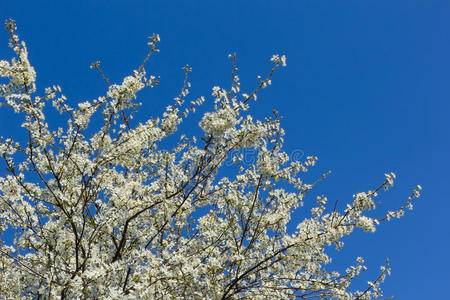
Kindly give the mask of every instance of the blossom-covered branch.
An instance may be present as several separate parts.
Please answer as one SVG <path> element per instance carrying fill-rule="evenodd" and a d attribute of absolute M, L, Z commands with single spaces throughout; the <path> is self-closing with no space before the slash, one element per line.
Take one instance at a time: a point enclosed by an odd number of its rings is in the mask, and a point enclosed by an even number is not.
<path fill-rule="evenodd" d="M 303 161 L 294 160 L 283 150 L 284 134 L 278 113 L 263 120 L 254 120 L 248 111 L 252 99 L 256 100 L 260 91 L 270 85 L 278 68 L 286 66 L 285 55 L 274 55 L 271 59 L 272 67 L 265 77 L 258 76 L 259 83 L 249 93 L 242 93 L 235 54 L 230 55 L 233 65 L 230 88 L 213 87 L 211 97 L 215 107 L 198 118 L 201 137 L 179 133 L 179 125 L 208 99 L 202 96 L 189 101 L 189 66 L 184 67 L 185 76 L 182 89 L 161 115 L 138 123 L 132 118 L 142 104 L 136 100 L 141 89 L 157 87 L 160 77 L 146 73 L 146 65 L 158 50 L 159 35 L 150 36 L 149 52 L 140 66 L 118 84 L 111 83 L 96 61 L 92 65 L 106 84 L 105 95 L 74 105 L 63 94 L 60 86 L 47 87 L 41 96 L 37 95 L 36 73 L 29 60 L 26 44 L 18 38 L 14 21 L 8 20 L 6 27 L 10 35 L 10 46 L 16 55 L 12 60 L 0 60 L 0 97 L 4 108 L 23 117 L 22 125 L 27 135 L 26 141 L 17 142 L 12 137 L 0 138 L 0 154 L 7 172 L 0 177 L 0 232 L 14 232 L 13 242 L 0 241 L 0 296 L 6 298 L 43 299 L 122 299 L 236 299 L 240 298 L 259 299 L 372 299 L 383 295 L 379 285 L 390 271 L 388 266 L 383 267 L 379 276 L 362 291 L 350 289 L 350 283 L 366 269 L 362 257 L 344 272 L 329 271 L 324 267 L 332 261 L 326 252 L 328 246 L 343 247 L 342 238 L 359 228 L 373 233 L 380 222 L 402 216 L 405 208 L 411 208 L 411 200 L 419 195 L 420 185 L 400 208 L 377 219 L 366 215 L 367 210 L 376 208 L 375 196 L 392 186 L 395 176 L 390 173 L 374 191 L 358 193 L 341 213 L 336 204 L 330 212 L 326 196 L 319 196 L 309 216 L 297 224 L 295 231 L 288 228 L 292 213 L 303 205 L 305 195 L 330 173 L 311 183 L 303 182 L 303 175 L 318 159 L 311 155 Z M 50 102 L 65 121 L 60 124 L 48 124 L 44 108 Z M 248 165 L 238 153 L 243 149 L 255 150 L 256 160 Z M 94 130 L 93 120 L 101 121 L 101 127 Z M 230 156 L 232 163 L 224 170 L 224 164 Z"/>

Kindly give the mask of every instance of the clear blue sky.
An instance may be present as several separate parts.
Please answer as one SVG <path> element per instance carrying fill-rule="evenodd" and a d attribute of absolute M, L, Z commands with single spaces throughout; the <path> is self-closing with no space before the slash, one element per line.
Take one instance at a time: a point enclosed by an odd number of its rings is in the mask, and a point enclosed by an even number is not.
<path fill-rule="evenodd" d="M 187 63 L 192 66 L 192 96 L 209 95 L 212 85 L 228 85 L 231 69 L 226 54 L 237 52 L 243 89 L 248 90 L 256 84 L 256 75 L 265 73 L 270 67 L 267 59 L 274 53 L 287 54 L 289 66 L 275 75 L 272 87 L 263 91 L 251 112 L 262 118 L 276 108 L 284 118 L 282 123 L 287 132 L 286 145 L 289 152 L 299 148 L 306 154 L 319 156 L 319 164 L 307 178 L 313 178 L 330 169 L 334 173 L 310 195 L 310 200 L 319 193 L 325 193 L 330 200 L 350 201 L 355 192 L 373 188 L 384 179 L 384 173 L 394 171 L 398 177 L 395 188 L 382 196 L 383 208 L 392 210 L 399 207 L 418 183 L 423 187 L 423 196 L 415 202 L 415 209 L 403 218 L 381 225 L 375 234 L 357 233 L 346 240 L 346 246 L 336 259 L 336 266 L 353 262 L 357 255 L 364 255 L 370 269 L 365 280 L 373 279 L 386 257 L 390 258 L 393 271 L 384 286 L 387 296 L 393 295 L 398 299 L 447 299 L 450 280 L 450 199 L 449 194 L 450 144 L 449 140 L 450 86 L 450 0 L 360 1 L 231 1 L 12 1 L 0 0 L 0 19 L 14 18 L 18 23 L 20 36 L 28 43 L 31 60 L 37 71 L 39 89 L 59 83 L 72 103 L 93 98 L 105 91 L 102 81 L 88 66 L 99 59 L 110 81 L 117 82 L 139 64 L 147 52 L 146 37 L 154 32 L 161 35 L 160 53 L 152 60 L 150 72 L 161 76 L 161 86 L 156 90 L 142 93 L 144 105 L 141 117 L 158 114 L 178 92 L 183 76 L 180 68 Z M 0 112 L 0 135 L 21 134 L 11 126 L 18 120 L 3 108 Z M 7 46 L 7 33 L 0 31 L 0 58 L 10 58 L 12 53 Z"/>

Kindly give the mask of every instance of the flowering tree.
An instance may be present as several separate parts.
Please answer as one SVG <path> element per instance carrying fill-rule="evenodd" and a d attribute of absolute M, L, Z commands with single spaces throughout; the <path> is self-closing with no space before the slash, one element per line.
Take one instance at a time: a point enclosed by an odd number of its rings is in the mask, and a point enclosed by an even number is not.
<path fill-rule="evenodd" d="M 326 207 L 327 197 L 319 196 L 310 216 L 299 223 L 292 233 L 286 228 L 293 211 L 303 204 L 304 195 L 328 174 L 311 184 L 302 182 L 301 174 L 316 162 L 317 157 L 307 157 L 305 161 L 293 161 L 282 149 L 284 132 L 277 114 L 262 121 L 254 120 L 247 112 L 251 100 L 256 100 L 258 91 L 268 86 L 275 71 L 286 64 L 285 56 L 273 55 L 273 66 L 266 78 L 258 77 L 260 83 L 250 94 L 241 93 L 235 55 L 229 55 L 233 62 L 231 88 L 213 87 L 214 110 L 203 114 L 199 122 L 203 137 L 177 135 L 179 124 L 196 110 L 204 101 L 202 97 L 187 104 L 189 66 L 184 67 L 186 77 L 180 93 L 160 116 L 135 125 L 131 120 L 140 104 L 135 101 L 138 92 L 144 88 L 157 86 L 159 78 L 145 73 L 145 64 L 157 50 L 158 35 L 151 36 L 149 54 L 138 68 L 119 84 L 110 84 L 102 72 L 98 62 L 91 65 L 102 76 L 108 87 L 106 95 L 70 107 L 59 86 L 48 87 L 42 96 L 36 96 L 36 74 L 28 59 L 26 46 L 15 33 L 15 23 L 10 20 L 5 24 L 10 35 L 10 46 L 17 56 L 10 61 L 0 60 L 0 76 L 6 79 L 0 86 L 3 109 L 9 108 L 25 117 L 22 126 L 27 132 L 27 141 L 16 142 L 11 138 L 1 138 L 0 150 L 7 171 L 0 179 L 0 233 L 11 229 L 15 237 L 9 244 L 0 239 L 0 297 L 48 299 L 58 298 L 115 299 L 123 298 L 258 299 L 371 299 L 382 295 L 379 285 L 390 271 L 388 266 L 383 266 L 378 277 L 362 291 L 351 291 L 348 285 L 365 269 L 362 257 L 342 273 L 326 271 L 325 265 L 331 261 L 325 250 L 333 243 L 339 250 L 343 245 L 341 239 L 358 227 L 373 232 L 379 223 L 403 215 L 405 208 L 411 208 L 411 199 L 419 196 L 419 185 L 403 206 L 376 219 L 366 216 L 365 212 L 376 207 L 373 197 L 392 186 L 395 175 L 389 173 L 383 182 L 372 191 L 357 193 L 343 211 Z M 50 129 L 43 109 L 49 101 L 68 121 L 55 130 Z M 241 149 L 255 149 L 256 162 L 245 166 L 242 155 L 232 155 Z M 225 177 L 221 168 L 230 156 L 232 161 L 233 176 Z M 93 130 L 89 123 L 96 116 L 102 120 L 101 129 Z M 170 136 L 176 136 L 177 144 L 170 148 L 164 141 Z"/>

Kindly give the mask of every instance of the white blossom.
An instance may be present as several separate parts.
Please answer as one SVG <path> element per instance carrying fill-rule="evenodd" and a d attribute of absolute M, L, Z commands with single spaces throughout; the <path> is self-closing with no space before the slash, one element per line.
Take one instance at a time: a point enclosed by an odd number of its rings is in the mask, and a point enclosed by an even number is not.
<path fill-rule="evenodd" d="M 303 173 L 316 164 L 317 156 L 308 156 L 304 162 L 293 159 L 283 150 L 284 134 L 278 115 L 258 121 L 248 114 L 249 100 L 257 98 L 258 91 L 272 83 L 272 73 L 280 66 L 286 66 L 286 56 L 274 55 L 271 59 L 274 65 L 266 78 L 258 76 L 259 84 L 252 92 L 241 94 L 234 54 L 233 85 L 227 89 L 217 86 L 212 89 L 213 107 L 197 119 L 203 136 L 198 138 L 178 132 L 182 122 L 208 99 L 202 96 L 187 102 L 191 85 L 188 80 L 189 66 L 184 67 L 186 78 L 180 93 L 161 115 L 141 122 L 131 120 L 140 103 L 136 102 L 140 90 L 157 85 L 159 77 L 145 74 L 145 61 L 158 50 L 159 35 L 150 36 L 150 53 L 142 65 L 117 84 L 111 84 L 101 71 L 98 62 L 91 65 L 109 85 L 106 94 L 71 107 L 60 86 L 46 87 L 44 95 L 36 96 L 36 74 L 28 59 L 26 44 L 20 41 L 13 21 L 8 21 L 7 26 L 15 58 L 0 61 L 0 76 L 9 80 L 0 86 L 1 101 L 21 116 L 28 140 L 17 142 L 12 138 L 0 138 L 0 153 L 7 171 L 0 176 L 0 232 L 14 231 L 14 241 L 0 241 L 0 297 L 7 299 L 203 299 L 374 299 L 382 296 L 381 283 L 390 272 L 389 265 L 383 266 L 378 277 L 369 282 L 366 289 L 358 292 L 349 284 L 366 269 L 361 257 L 341 273 L 331 270 L 328 246 L 343 247 L 342 238 L 358 228 L 371 232 L 383 221 L 402 216 L 422 188 L 417 186 L 404 205 L 378 219 L 369 217 L 366 212 L 377 207 L 379 192 L 393 185 L 394 173 L 386 173 L 384 182 L 373 190 L 356 193 L 343 210 L 332 208 L 326 195 L 318 196 L 307 218 L 300 221 L 290 219 L 294 210 L 301 209 L 311 189 L 330 172 L 312 183 L 304 182 Z M 49 125 L 43 108 L 48 101 L 66 118 L 66 124 Z M 247 162 L 243 150 L 252 150 L 253 160 Z M 288 222 L 296 222 L 296 229 L 288 230 Z"/>

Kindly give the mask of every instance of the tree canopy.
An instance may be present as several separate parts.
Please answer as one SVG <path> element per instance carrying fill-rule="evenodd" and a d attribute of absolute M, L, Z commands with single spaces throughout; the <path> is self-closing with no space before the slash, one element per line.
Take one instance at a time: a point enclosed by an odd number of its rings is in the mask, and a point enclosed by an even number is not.
<path fill-rule="evenodd" d="M 232 79 L 229 88 L 213 86 L 211 96 L 215 107 L 199 117 L 200 136 L 179 132 L 179 126 L 186 118 L 196 118 L 195 110 L 207 100 L 205 96 L 189 101 L 189 66 L 184 67 L 185 79 L 180 92 L 160 116 L 151 118 L 142 123 L 134 122 L 133 117 L 141 105 L 137 100 L 138 91 L 158 86 L 159 76 L 147 74 L 145 66 L 158 50 L 159 35 L 155 34 L 149 38 L 149 53 L 138 67 L 119 84 L 110 83 L 97 61 L 90 66 L 103 78 L 107 88 L 106 94 L 72 107 L 59 86 L 47 87 L 41 96 L 37 96 L 36 73 L 29 60 L 26 44 L 17 37 L 15 22 L 9 19 L 6 24 L 15 58 L 0 61 L 0 76 L 5 79 L 0 86 L 1 107 L 23 116 L 22 126 L 26 132 L 27 141 L 17 141 L 10 137 L 0 139 L 0 151 L 6 171 L 0 178 L 0 231 L 14 233 L 13 242 L 0 241 L 0 297 L 48 299 L 58 298 L 111 299 L 241 299 L 371 299 L 383 296 L 380 285 L 390 272 L 389 264 L 382 266 L 379 275 L 362 290 L 353 290 L 349 284 L 366 269 L 361 256 L 343 272 L 329 271 L 326 267 L 331 261 L 326 248 L 334 245 L 338 250 L 343 247 L 342 238 L 359 228 L 372 233 L 380 223 L 401 216 L 421 190 L 419 185 L 397 210 L 382 213 L 378 218 L 369 217 L 366 212 L 377 207 L 375 200 L 379 193 L 393 186 L 395 175 L 390 173 L 372 190 L 356 193 L 342 212 L 324 196 L 318 196 L 308 218 L 300 221 L 293 232 L 287 230 L 293 211 L 302 207 L 305 195 L 329 173 L 310 183 L 304 182 L 302 174 L 315 164 L 317 157 L 309 156 L 303 161 L 296 160 L 283 150 L 283 131 L 277 111 L 263 120 L 255 120 L 247 111 L 260 90 L 269 86 L 276 70 L 287 65 L 285 55 L 273 55 L 271 68 L 251 92 L 241 93 L 236 54 L 228 55 L 232 62 Z M 46 110 L 49 103 L 61 114 L 61 124 L 48 124 Z M 248 164 L 239 150 L 254 149 L 256 160 Z M 96 118 L 102 123 L 98 129 L 90 122 Z M 232 161 L 223 173 L 225 161 Z"/>

